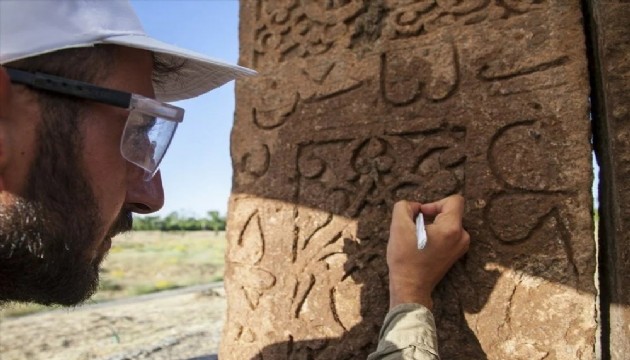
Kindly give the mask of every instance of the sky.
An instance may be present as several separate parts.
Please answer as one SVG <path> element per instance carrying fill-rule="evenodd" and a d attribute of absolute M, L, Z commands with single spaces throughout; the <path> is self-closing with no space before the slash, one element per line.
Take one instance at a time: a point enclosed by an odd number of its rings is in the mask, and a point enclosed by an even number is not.
<path fill-rule="evenodd" d="M 156 215 L 165 216 L 174 211 L 189 216 L 205 216 L 208 211 L 216 210 L 225 216 L 231 187 L 232 170 L 229 148 L 230 133 L 233 122 L 235 106 L 234 89 L 234 81 L 197 98 L 173 103 L 186 111 L 183 123 L 179 127 L 168 151 L 160 166 L 165 194 L 165 205 Z M 238 63 L 238 16 L 239 4 L 237 0 L 131 0 L 132 5 L 135 9 L 147 33 L 154 38 L 230 63 Z"/>

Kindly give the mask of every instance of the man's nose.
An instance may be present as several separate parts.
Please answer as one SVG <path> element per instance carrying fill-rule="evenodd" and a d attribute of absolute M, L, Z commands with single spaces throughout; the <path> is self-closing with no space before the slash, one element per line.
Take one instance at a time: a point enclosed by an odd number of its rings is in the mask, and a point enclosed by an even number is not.
<path fill-rule="evenodd" d="M 141 171 L 136 171 L 140 176 L 133 176 L 129 181 L 125 202 L 126 206 L 130 211 L 142 214 L 146 214 L 155 212 L 161 209 L 164 203 L 164 194 L 161 177 L 161 173 L 158 171 L 152 179 L 148 181 L 143 180 L 143 175 Z M 136 169 L 141 170 L 137 166 Z"/>

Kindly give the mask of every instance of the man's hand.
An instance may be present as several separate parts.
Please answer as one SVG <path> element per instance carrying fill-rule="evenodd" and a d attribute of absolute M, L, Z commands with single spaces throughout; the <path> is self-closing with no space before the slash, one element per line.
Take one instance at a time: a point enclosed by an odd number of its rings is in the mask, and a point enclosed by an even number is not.
<path fill-rule="evenodd" d="M 387 250 L 387 261 L 389 269 L 390 295 L 390 309 L 400 304 L 407 303 L 419 303 L 431 309 L 433 304 L 431 295 L 434 289 L 454 263 L 469 249 L 470 237 L 462 225 L 462 219 L 464 211 L 464 198 L 459 195 L 454 195 L 433 203 L 425 204 L 403 201 L 397 202 L 394 207 Z M 434 218 L 433 223 L 426 226 L 428 239 L 426 247 L 422 250 L 417 249 L 416 227 L 414 220 L 420 212 L 430 218 Z"/>

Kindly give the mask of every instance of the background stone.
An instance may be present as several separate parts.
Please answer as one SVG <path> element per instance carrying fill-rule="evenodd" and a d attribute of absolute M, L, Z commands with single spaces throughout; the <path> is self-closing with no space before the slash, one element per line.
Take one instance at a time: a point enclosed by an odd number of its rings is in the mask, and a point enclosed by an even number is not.
<path fill-rule="evenodd" d="M 604 359 L 608 356 L 615 360 L 627 359 L 630 353 L 630 159 L 630 1 L 590 1 L 590 8 L 592 15 L 591 30 L 594 42 L 594 54 L 595 66 L 592 71 L 597 90 L 595 94 L 595 143 L 598 151 L 601 168 L 600 214 L 604 224 L 599 231 L 602 242 L 601 260 L 602 264 L 602 308 L 604 319 L 603 335 Z"/>

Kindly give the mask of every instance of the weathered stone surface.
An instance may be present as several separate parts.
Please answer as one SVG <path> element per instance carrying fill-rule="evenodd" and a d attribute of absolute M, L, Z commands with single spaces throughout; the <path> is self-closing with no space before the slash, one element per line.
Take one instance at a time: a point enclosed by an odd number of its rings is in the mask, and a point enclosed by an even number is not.
<path fill-rule="evenodd" d="M 260 71 L 259 78 L 238 82 L 236 120 L 232 135 L 234 179 L 229 218 L 226 287 L 229 306 L 220 359 L 362 359 L 373 349 L 388 302 L 385 251 L 391 207 L 397 199 L 430 201 L 459 191 L 467 198 L 466 226 L 474 239 L 469 255 L 450 272 L 435 296 L 441 351 L 444 359 L 592 359 L 595 355 L 595 255 L 593 235 L 588 105 L 589 90 L 580 4 L 577 0 L 492 1 L 488 0 L 446 1 L 421 0 L 345 1 L 241 1 L 241 62 Z"/>
<path fill-rule="evenodd" d="M 598 155 L 602 168 L 601 181 L 602 185 L 600 213 L 604 222 L 602 229 L 604 271 L 602 284 L 604 315 L 609 317 L 609 329 L 604 329 L 604 347 L 608 338 L 610 358 L 616 360 L 627 359 L 630 353 L 630 1 L 591 1 L 590 6 L 592 14 L 597 66 L 597 98 L 598 110 L 596 143 L 598 147 Z"/>

